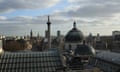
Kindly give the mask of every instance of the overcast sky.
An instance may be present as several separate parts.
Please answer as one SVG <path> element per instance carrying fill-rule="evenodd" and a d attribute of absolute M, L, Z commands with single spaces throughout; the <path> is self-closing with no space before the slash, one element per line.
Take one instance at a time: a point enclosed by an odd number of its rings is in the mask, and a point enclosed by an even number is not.
<path fill-rule="evenodd" d="M 41 36 L 44 36 L 44 33 L 47 28 L 46 21 L 47 23 L 47 16 L 50 15 L 52 26 L 52 35 L 56 35 L 56 31 L 59 30 L 61 31 L 61 34 L 66 35 L 67 32 L 71 29 L 72 29 L 73 23 L 73 21 L 76 21 L 77 25 L 77 28 L 82 31 L 84 35 L 89 35 L 87 34 L 92 33 L 93 35 L 97 35 L 95 34 L 100 33 L 100 35 L 111 35 L 113 30 L 120 30 L 120 0 L 0 0 L 0 35 L 21 35 L 21 36 L 25 35 L 29 35 L 30 30 L 32 29 L 34 33 L 34 35 L 37 35 L 38 31 Z"/>

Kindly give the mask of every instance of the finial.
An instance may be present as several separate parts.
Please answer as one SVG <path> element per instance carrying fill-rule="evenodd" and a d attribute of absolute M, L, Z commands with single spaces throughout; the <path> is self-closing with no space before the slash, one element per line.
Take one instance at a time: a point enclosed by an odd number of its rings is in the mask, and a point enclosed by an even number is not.
<path fill-rule="evenodd" d="M 76 28 L 76 22 L 74 20 L 73 27 Z"/>
<path fill-rule="evenodd" d="M 51 24 L 49 14 L 48 16 L 48 20 L 47 24 Z"/>

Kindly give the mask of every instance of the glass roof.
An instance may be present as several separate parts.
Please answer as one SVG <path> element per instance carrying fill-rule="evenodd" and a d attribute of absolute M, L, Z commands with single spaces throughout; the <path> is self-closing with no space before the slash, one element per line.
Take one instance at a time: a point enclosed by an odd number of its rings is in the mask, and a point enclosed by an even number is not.
<path fill-rule="evenodd" d="M 3 53 L 0 58 L 0 72 L 34 72 L 32 71 L 37 72 L 56 72 L 56 69 L 62 67 L 62 65 L 61 61 L 60 56 L 57 51 L 47 51 L 49 52 L 45 51 L 47 52 L 25 52 L 27 53 L 21 52 L 13 52 L 15 53 L 7 52 Z"/>

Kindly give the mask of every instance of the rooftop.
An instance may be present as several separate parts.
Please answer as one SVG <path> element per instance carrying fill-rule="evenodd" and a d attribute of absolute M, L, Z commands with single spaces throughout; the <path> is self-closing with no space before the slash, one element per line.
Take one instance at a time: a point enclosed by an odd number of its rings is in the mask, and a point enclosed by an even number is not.
<path fill-rule="evenodd" d="M 99 58 L 104 60 L 107 61 L 117 64 L 119 64 L 120 66 L 120 53 L 118 53 L 107 51 L 100 51 L 96 54 L 96 58 Z"/>
<path fill-rule="evenodd" d="M 62 64 L 59 53 L 56 51 L 47 51 L 45 52 L 6 52 L 2 54 L 1 53 L 0 60 L 0 72 L 31 72 L 29 71 L 34 72 L 32 71 L 37 72 L 56 72 L 57 69 L 62 67 Z"/>

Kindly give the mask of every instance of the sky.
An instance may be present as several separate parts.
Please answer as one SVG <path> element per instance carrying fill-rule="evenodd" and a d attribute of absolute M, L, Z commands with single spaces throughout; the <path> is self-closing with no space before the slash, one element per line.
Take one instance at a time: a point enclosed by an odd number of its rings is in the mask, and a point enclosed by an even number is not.
<path fill-rule="evenodd" d="M 72 29 L 73 25 L 73 23 L 75 20 L 77 24 L 77 28 L 82 31 L 84 35 L 89 35 L 89 33 L 92 33 L 93 35 L 97 35 L 97 33 L 100 33 L 100 35 L 112 35 L 112 31 L 117 30 L 119 31 L 120 29 L 120 0 L 0 0 L 0 35 L 13 36 L 13 35 L 18 36 L 24 36 L 29 35 L 29 34 L 32 28 L 33 32 L 33 33 L 35 37 L 38 33 L 42 36 L 46 35 L 44 33 L 46 29 L 47 31 L 47 23 L 46 25 L 47 20 L 47 16 L 50 15 L 51 24 L 52 30 L 52 35 L 56 35 L 56 33 L 59 29 L 60 30 L 62 35 L 66 35 L 68 31 Z"/>

